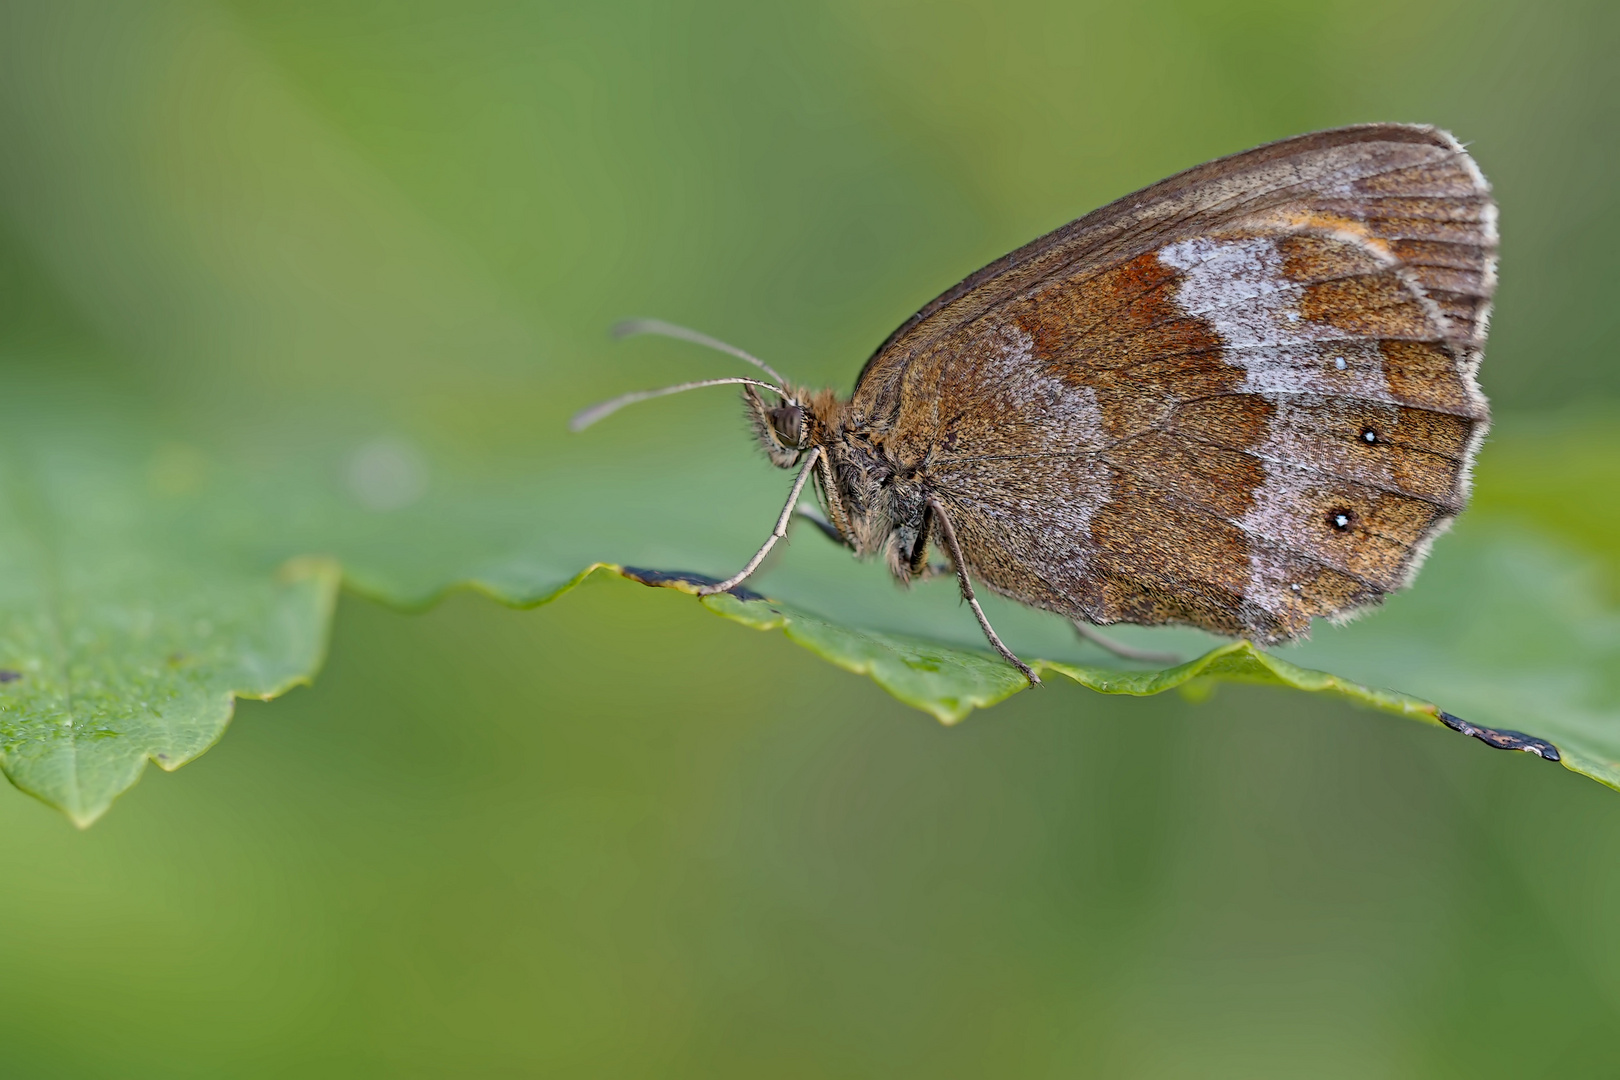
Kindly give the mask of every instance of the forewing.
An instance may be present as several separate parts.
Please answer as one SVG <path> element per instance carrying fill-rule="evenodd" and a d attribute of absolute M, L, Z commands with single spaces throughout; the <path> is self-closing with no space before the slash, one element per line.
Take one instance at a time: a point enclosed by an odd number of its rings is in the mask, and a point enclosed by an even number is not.
<path fill-rule="evenodd" d="M 1089 215 L 986 268 L 924 309 L 886 343 L 863 372 L 850 408 L 950 509 L 972 570 L 995 589 L 1023 601 L 1099 622 L 1182 622 L 1271 642 L 1302 635 L 1313 616 L 1342 616 L 1407 583 L 1431 542 L 1466 501 L 1469 467 L 1489 416 L 1474 379 L 1494 284 L 1495 208 L 1475 163 L 1449 135 L 1429 128 L 1378 125 L 1303 136 L 1200 167 Z"/>

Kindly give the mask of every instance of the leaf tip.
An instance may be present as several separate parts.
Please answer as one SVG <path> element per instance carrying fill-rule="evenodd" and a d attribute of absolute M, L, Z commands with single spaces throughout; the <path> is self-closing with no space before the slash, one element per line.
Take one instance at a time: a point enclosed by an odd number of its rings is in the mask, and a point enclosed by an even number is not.
<path fill-rule="evenodd" d="M 70 810 L 64 811 L 70 822 L 81 832 L 87 831 L 105 812 L 106 806 L 96 810 L 88 812 L 78 812 Z"/>

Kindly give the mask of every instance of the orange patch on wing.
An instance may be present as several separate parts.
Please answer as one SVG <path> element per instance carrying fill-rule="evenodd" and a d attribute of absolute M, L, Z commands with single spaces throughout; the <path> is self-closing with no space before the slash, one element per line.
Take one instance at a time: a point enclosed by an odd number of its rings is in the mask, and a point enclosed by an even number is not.
<path fill-rule="evenodd" d="M 1174 412 L 1173 429 L 1178 432 L 1217 446 L 1238 450 L 1252 448 L 1266 439 L 1276 406 L 1258 394 L 1229 394 L 1221 396 L 1190 401 L 1178 406 Z"/>
<path fill-rule="evenodd" d="M 1289 280 L 1304 283 L 1314 283 L 1360 275 L 1379 273 L 1385 268 L 1364 244 L 1350 242 L 1331 236 L 1300 234 L 1278 240 L 1277 249 L 1283 260 L 1283 273 Z"/>
<path fill-rule="evenodd" d="M 1402 404 L 1484 419 L 1484 407 L 1470 398 L 1457 360 L 1444 345 L 1433 342 L 1386 340 L 1379 343 L 1384 376 L 1391 393 Z"/>
<path fill-rule="evenodd" d="M 1034 341 L 1037 355 L 1057 375 L 1089 386 L 1088 369 L 1117 367 L 1162 356 L 1220 349 L 1221 340 L 1206 321 L 1188 317 L 1174 303 L 1179 273 L 1151 252 L 1090 278 L 1064 280 L 1017 303 L 1013 315 Z"/>
<path fill-rule="evenodd" d="M 1116 481 L 1110 499 L 1092 520 L 1091 535 L 1096 547 L 1094 571 L 1101 581 L 1097 614 L 1103 622 L 1128 621 L 1146 624 L 1192 623 L 1232 634 L 1243 631 L 1239 610 L 1250 572 L 1248 539 L 1241 530 L 1209 513 L 1178 504 L 1170 494 L 1148 480 L 1121 475 Z"/>
<path fill-rule="evenodd" d="M 1150 252 L 1090 278 L 1064 280 L 1017 303 L 1015 317 L 1034 342 L 1036 358 L 1051 373 L 1070 385 L 1095 388 L 1107 434 L 1118 439 L 1162 423 L 1176 397 L 1231 390 L 1241 383 L 1244 373 L 1221 362 L 1222 340 L 1207 320 L 1186 315 L 1175 302 L 1180 273 Z"/>
<path fill-rule="evenodd" d="M 1308 320 L 1327 324 L 1352 333 L 1374 337 L 1416 340 L 1432 339 L 1440 335 L 1442 328 L 1436 326 L 1411 290 L 1392 271 L 1332 280 L 1306 286 L 1300 301 L 1301 314 Z"/>
<path fill-rule="evenodd" d="M 1391 245 L 1379 230 L 1375 230 L 1359 217 L 1325 210 L 1318 207 L 1278 207 L 1255 214 L 1246 220 L 1246 226 L 1240 233 L 1278 237 L 1280 244 L 1290 237 L 1301 236 L 1336 239 L 1340 243 L 1369 249 L 1387 260 L 1393 257 Z"/>
<path fill-rule="evenodd" d="M 1252 454 L 1216 447 L 1163 431 L 1144 434 L 1122 442 L 1104 453 L 1103 458 L 1128 475 L 1149 482 L 1166 491 L 1226 518 L 1239 518 L 1252 507 L 1255 492 L 1265 480 L 1265 468 Z"/>

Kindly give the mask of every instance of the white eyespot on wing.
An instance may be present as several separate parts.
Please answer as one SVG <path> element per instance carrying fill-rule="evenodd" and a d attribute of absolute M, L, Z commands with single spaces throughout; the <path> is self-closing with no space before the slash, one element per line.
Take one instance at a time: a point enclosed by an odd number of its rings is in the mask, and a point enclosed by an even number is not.
<path fill-rule="evenodd" d="M 1223 351 L 1223 361 L 1246 371 L 1242 392 L 1266 395 L 1307 393 L 1325 396 L 1341 396 L 1397 404 L 1384 373 L 1384 358 L 1376 341 L 1347 339 L 1327 342 L 1265 343 L 1241 347 L 1227 346 Z"/>
<path fill-rule="evenodd" d="M 1314 531 L 1321 528 L 1318 515 L 1311 513 L 1311 508 L 1322 503 L 1324 494 L 1310 475 L 1268 462 L 1264 484 L 1254 492 L 1254 507 L 1236 523 L 1249 535 L 1249 575 L 1244 598 L 1245 604 L 1262 609 L 1302 633 L 1308 624 L 1310 603 L 1299 583 L 1301 572 L 1313 574 L 1320 566 L 1320 560 L 1305 555 L 1314 549 Z M 1396 587 L 1392 581 L 1381 586 L 1386 589 Z"/>
<path fill-rule="evenodd" d="M 1206 321 L 1222 341 L 1222 362 L 1244 370 L 1243 392 L 1258 394 L 1275 406 L 1265 437 L 1253 450 L 1266 460 L 1266 479 L 1254 493 L 1254 507 L 1237 523 L 1252 537 L 1272 542 L 1252 545 L 1248 601 L 1281 616 L 1303 603 L 1291 556 L 1272 545 L 1307 553 L 1317 550 L 1337 473 L 1352 483 L 1372 483 L 1402 492 L 1413 486 L 1392 472 L 1393 466 L 1359 452 L 1353 442 L 1314 437 L 1326 418 L 1312 414 L 1309 403 L 1348 399 L 1401 405 L 1390 388 L 1379 340 L 1305 317 L 1301 305 L 1307 285 L 1289 280 L 1277 242 L 1268 236 L 1228 240 L 1197 237 L 1162 248 L 1159 259 L 1180 274 L 1175 301 L 1182 310 Z M 1384 592 L 1406 584 L 1430 541 L 1450 519 L 1443 516 L 1431 524 L 1395 573 L 1371 582 L 1371 587 Z M 1442 504 L 1467 499 L 1467 457 L 1454 491 L 1413 491 L 1409 494 Z M 1406 281 L 1437 331 L 1446 324 L 1434 300 Z M 1330 525 L 1345 530 L 1351 523 L 1334 521 Z"/>

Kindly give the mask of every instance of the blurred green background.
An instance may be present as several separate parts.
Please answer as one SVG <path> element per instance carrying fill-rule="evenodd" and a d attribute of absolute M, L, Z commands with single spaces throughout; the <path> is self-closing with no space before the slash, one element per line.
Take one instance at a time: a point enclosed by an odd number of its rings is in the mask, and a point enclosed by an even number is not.
<path fill-rule="evenodd" d="M 152 775 L 87 834 L 22 795 L 0 793 L 0 1072 L 17 1076 L 1581 1076 L 1613 1074 L 1620 986 L 1620 796 L 1534 759 L 1303 695 L 1225 688 L 1209 703 L 1113 699 L 1052 685 L 947 730 L 781 640 L 708 618 L 686 597 L 605 581 L 530 613 L 464 594 L 414 616 L 346 596 L 321 679 L 275 704 L 243 704 L 222 745 L 175 776 Z M 973 268 L 1088 209 L 1198 161 L 1305 130 L 1367 120 L 1432 121 L 1468 140 L 1502 202 L 1503 280 L 1484 377 L 1504 446 L 1542 447 L 1546 472 L 1480 484 L 1481 505 L 1614 560 L 1616 270 L 1620 12 L 1613 3 L 1093 3 L 557 4 L 433 0 L 126 4 L 4 0 L 0 24 L 0 372 L 69 371 L 249 460 L 294 428 L 351 440 L 402 431 L 443 458 L 522 463 L 550 454 L 707 497 L 728 538 L 702 569 L 727 570 L 774 513 L 782 481 L 756 460 L 730 395 L 673 399 L 568 443 L 560 424 L 578 406 L 620 390 L 731 369 L 679 345 L 606 343 L 603 328 L 624 315 L 661 315 L 739 342 L 800 379 L 847 388 L 865 355 L 904 316 Z M 680 529 L 653 519 L 648 542 L 683 554 Z M 1557 485 L 1569 461 L 1592 483 Z"/>

